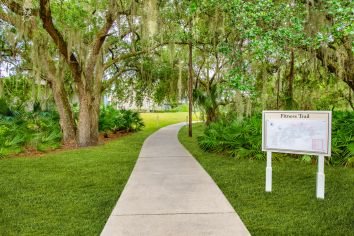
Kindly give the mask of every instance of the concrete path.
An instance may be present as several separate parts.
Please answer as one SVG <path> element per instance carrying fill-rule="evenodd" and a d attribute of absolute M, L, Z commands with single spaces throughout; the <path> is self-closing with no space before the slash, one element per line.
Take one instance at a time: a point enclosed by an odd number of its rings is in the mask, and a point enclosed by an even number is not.
<path fill-rule="evenodd" d="M 207 173 L 179 142 L 177 137 L 178 131 L 185 123 L 171 125 L 161 129 L 150 136 L 145 141 L 134 169 L 126 185 L 101 234 L 103 236 L 121 235 L 126 236 L 169 236 L 173 235 L 184 236 L 201 236 L 210 235 L 221 236 L 250 235 L 243 223 L 221 191 Z"/>

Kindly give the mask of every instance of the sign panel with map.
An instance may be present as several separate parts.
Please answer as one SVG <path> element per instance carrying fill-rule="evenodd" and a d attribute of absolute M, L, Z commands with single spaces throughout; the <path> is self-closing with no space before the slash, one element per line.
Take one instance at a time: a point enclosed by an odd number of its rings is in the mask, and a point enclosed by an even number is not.
<path fill-rule="evenodd" d="M 263 151 L 280 152 L 286 153 L 303 154 L 331 156 L 331 111 L 263 111 L 262 128 L 263 128 L 262 137 L 262 147 Z"/>

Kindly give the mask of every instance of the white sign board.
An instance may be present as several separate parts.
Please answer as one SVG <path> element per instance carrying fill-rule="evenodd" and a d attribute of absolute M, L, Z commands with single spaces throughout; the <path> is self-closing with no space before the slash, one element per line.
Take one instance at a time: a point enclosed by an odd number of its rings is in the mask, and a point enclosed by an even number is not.
<path fill-rule="evenodd" d="M 331 156 L 331 123 L 332 115 L 331 111 L 263 111 L 262 124 L 262 150 L 267 152 L 266 181 L 266 191 L 271 193 L 272 187 L 272 166 L 271 161 L 273 152 L 318 155 L 318 166 L 316 190 L 316 194 L 317 198 L 324 199 L 325 178 L 324 171 L 324 156 Z"/>
<path fill-rule="evenodd" d="M 331 111 L 263 111 L 262 128 L 263 129 L 262 136 L 262 150 L 265 151 L 300 154 L 331 156 Z"/>

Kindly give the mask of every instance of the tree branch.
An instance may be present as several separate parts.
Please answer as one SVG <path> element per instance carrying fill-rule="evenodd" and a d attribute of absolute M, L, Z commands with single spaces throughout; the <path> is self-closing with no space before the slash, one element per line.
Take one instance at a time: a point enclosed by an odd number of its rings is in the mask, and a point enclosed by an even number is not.
<path fill-rule="evenodd" d="M 10 0 L 1 0 L 2 3 L 9 9 L 13 12 L 19 15 L 23 16 L 24 14 L 23 7 L 18 3 L 14 1 Z M 38 9 L 31 9 L 31 15 L 34 16 L 38 16 L 39 14 Z"/>
<path fill-rule="evenodd" d="M 224 62 L 224 63 L 219 66 L 221 67 L 218 67 L 218 69 L 214 74 L 209 82 L 209 83 L 211 86 L 214 80 L 215 80 L 216 76 L 220 71 L 227 63 L 227 61 Z"/>
<path fill-rule="evenodd" d="M 112 26 L 114 22 L 114 16 L 111 12 L 110 10 L 109 10 L 106 16 L 106 21 L 102 28 L 100 29 L 96 35 L 91 52 L 86 69 L 86 71 L 88 74 L 88 76 L 94 74 L 90 72 L 92 72 L 94 68 L 97 61 L 97 58 L 108 33 Z"/>
<path fill-rule="evenodd" d="M 130 69 L 122 69 L 119 71 L 113 76 L 109 79 L 105 81 L 104 85 L 102 86 L 101 91 L 102 92 L 104 91 L 112 85 L 120 76 L 126 72 L 131 71 L 136 71 L 136 69 L 132 68 L 128 68 Z"/>
<path fill-rule="evenodd" d="M 17 23 L 15 18 L 9 15 L 4 13 L 5 12 L 0 12 L 0 20 L 1 20 L 15 27 L 17 26 Z"/>
<path fill-rule="evenodd" d="M 81 78 L 81 74 L 82 70 L 77 59 L 73 53 L 72 52 L 69 56 L 67 43 L 64 39 L 62 35 L 55 27 L 53 23 L 50 6 L 49 0 L 40 0 L 40 17 L 42 21 L 44 29 L 46 30 L 53 40 L 55 44 L 58 48 L 60 53 L 65 59 L 69 66 L 69 67 L 73 74 L 74 80 L 78 83 L 82 83 Z"/>
<path fill-rule="evenodd" d="M 162 46 L 168 44 L 166 43 L 162 43 L 160 44 L 159 44 L 150 49 L 144 50 L 137 52 L 133 52 L 126 54 L 120 56 L 113 59 L 112 59 L 106 63 L 105 62 L 104 69 L 105 70 L 114 64 L 120 61 L 134 57 L 140 55 L 148 53 Z"/>

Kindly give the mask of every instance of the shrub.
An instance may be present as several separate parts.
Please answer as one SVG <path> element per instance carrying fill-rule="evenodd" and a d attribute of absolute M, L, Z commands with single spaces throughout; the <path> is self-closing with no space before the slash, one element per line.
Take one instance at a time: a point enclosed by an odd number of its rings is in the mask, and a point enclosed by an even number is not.
<path fill-rule="evenodd" d="M 206 129 L 203 136 L 198 137 L 198 141 L 202 149 L 207 151 L 222 152 L 226 152 L 232 156 L 239 157 L 245 157 L 257 159 L 262 159 L 266 156 L 262 151 L 261 127 L 262 127 L 261 116 L 253 116 L 255 117 L 248 118 L 241 121 L 236 119 L 230 121 L 226 119 L 223 119 L 217 122 L 211 123 Z"/>
<path fill-rule="evenodd" d="M 21 152 L 24 147 L 33 148 L 38 149 L 39 146 L 48 148 L 57 145 L 61 139 L 61 133 L 58 115 L 54 112 L 39 112 L 33 113 L 15 112 L 10 116 L 0 116 L 0 145 L 2 155 L 5 155 L 6 153 Z"/>
<path fill-rule="evenodd" d="M 12 115 L 11 111 L 6 101 L 4 100 L 6 99 L 0 98 L 0 115 L 7 116 L 8 116 Z"/>
<path fill-rule="evenodd" d="M 139 131 L 144 125 L 143 121 L 139 114 L 139 113 L 133 111 L 127 110 L 117 110 L 112 107 L 112 106 L 109 106 L 101 108 L 100 114 L 99 125 L 99 129 L 100 131 L 105 133 L 106 136 L 110 132 L 125 131 L 132 132 Z"/>
<path fill-rule="evenodd" d="M 354 112 L 334 112 L 332 119 L 332 155 L 329 159 L 329 163 L 335 165 L 341 165 L 354 167 Z"/>
<path fill-rule="evenodd" d="M 59 117 L 58 113 L 53 111 L 41 112 L 29 112 L 13 111 L 15 112 L 5 112 L 0 114 L 0 159 L 10 153 L 17 153 L 21 152 L 26 148 L 32 148 L 43 152 L 49 148 L 59 148 L 62 136 L 61 129 L 59 123 Z M 108 132 L 126 131 L 129 132 L 140 130 L 144 125 L 139 113 L 127 110 L 117 110 L 112 107 L 101 108 L 99 123 L 99 130 L 108 135 Z M 6 109 L 1 110 L 6 111 Z"/>
<path fill-rule="evenodd" d="M 226 153 L 236 157 L 244 157 L 256 159 L 264 159 L 266 154 L 261 151 L 262 137 L 262 117 L 258 115 L 250 118 L 246 118 L 242 120 L 238 120 L 234 118 L 225 119 L 225 118 L 211 124 L 205 128 L 204 135 L 198 137 L 198 142 L 201 148 L 206 151 Z M 332 165 L 354 166 L 354 112 L 333 112 L 332 123 L 332 156 L 328 159 L 328 163 Z M 308 157 L 300 157 L 304 160 L 308 160 Z M 299 155 L 290 155 L 293 157 L 299 157 Z"/>

